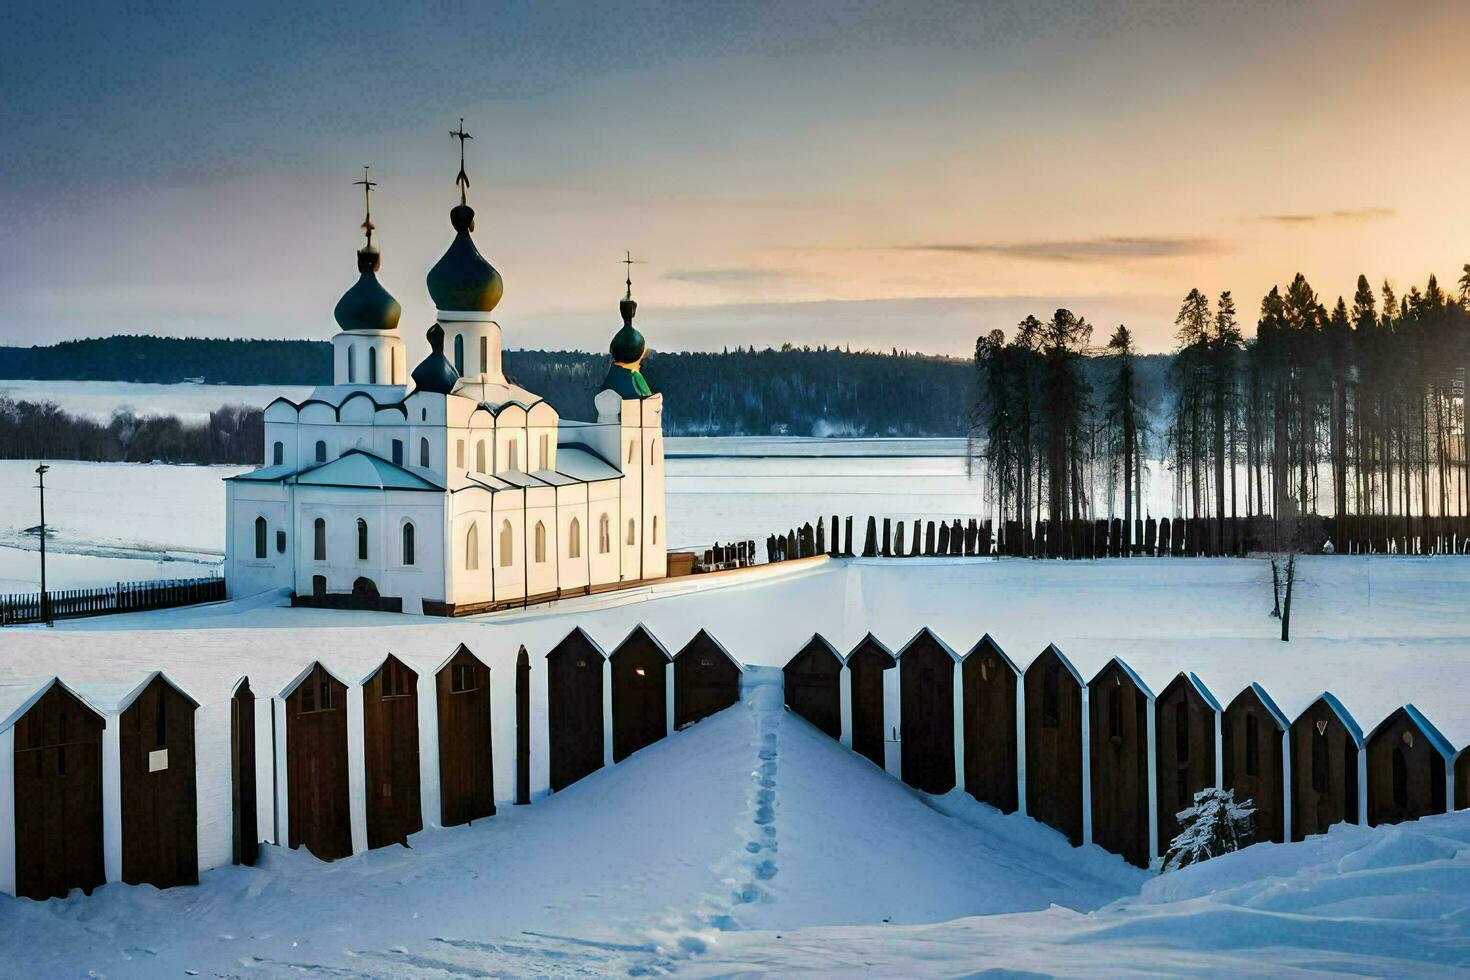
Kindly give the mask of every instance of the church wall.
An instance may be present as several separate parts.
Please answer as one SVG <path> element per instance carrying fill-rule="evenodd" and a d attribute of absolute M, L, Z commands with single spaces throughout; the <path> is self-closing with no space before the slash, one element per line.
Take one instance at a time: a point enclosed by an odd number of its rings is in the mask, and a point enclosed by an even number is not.
<path fill-rule="evenodd" d="M 662 396 L 656 395 L 638 403 L 641 411 L 642 471 L 642 498 L 641 502 L 643 547 L 639 577 L 644 578 L 664 577 L 667 573 L 667 521 L 665 516 L 663 442 L 661 430 Z"/>
<path fill-rule="evenodd" d="M 232 481 L 227 484 L 227 554 L 229 558 L 225 568 L 228 593 L 233 599 L 266 591 L 289 588 L 292 583 L 292 544 L 293 533 L 288 492 L 281 484 L 251 484 L 246 481 Z M 255 522 L 258 516 L 267 520 L 266 559 L 255 558 Z M 287 545 L 285 553 L 277 550 L 277 531 L 286 531 Z"/>
<path fill-rule="evenodd" d="M 443 585 L 438 573 L 444 562 L 442 537 L 437 530 L 443 526 L 443 498 L 439 494 L 406 491 L 392 492 L 303 487 L 297 489 L 296 592 L 305 595 L 312 593 L 314 576 L 325 576 L 327 592 L 349 593 L 358 577 L 371 579 L 381 595 L 402 597 L 407 612 L 420 612 L 422 598 L 438 599 Z M 403 565 L 401 529 L 405 519 L 415 524 L 414 566 Z M 326 559 L 315 559 L 315 522 L 319 517 L 325 521 Z M 359 560 L 357 519 L 365 520 L 368 530 L 368 558 Z"/>
<path fill-rule="evenodd" d="M 606 480 L 587 485 L 590 518 L 587 523 L 588 550 L 593 585 L 604 585 L 618 582 L 621 577 L 621 558 L 622 552 L 618 530 L 621 522 L 621 480 Z M 609 548 L 605 553 L 601 549 L 600 521 L 603 515 L 607 515 L 609 526 Z"/>
<path fill-rule="evenodd" d="M 492 512 L 493 494 L 484 490 L 469 490 L 454 494 L 451 498 L 454 507 L 450 527 L 450 558 L 445 572 L 448 585 L 446 600 L 458 604 L 487 601 L 492 594 L 495 571 L 495 526 Z M 469 531 L 472 524 L 476 527 L 478 542 L 477 568 L 468 568 L 467 554 Z"/>
<path fill-rule="evenodd" d="M 558 572 L 559 558 L 563 553 L 557 510 L 556 488 L 530 488 L 525 493 L 526 502 L 524 547 L 526 566 L 525 587 L 530 595 L 540 595 L 557 591 L 558 585 Z M 539 525 L 544 536 L 544 546 L 538 554 L 536 547 L 536 532 Z"/>
<path fill-rule="evenodd" d="M 524 596 L 527 573 L 524 562 L 525 520 L 523 491 L 502 491 L 494 494 L 492 516 L 494 529 L 493 548 L 493 559 L 495 563 L 495 576 L 494 601 L 504 601 Z M 509 527 L 509 564 L 501 564 L 502 552 L 502 536 Z"/>
<path fill-rule="evenodd" d="M 557 534 L 557 573 L 561 589 L 579 589 L 588 585 L 590 578 L 589 528 L 591 513 L 588 498 L 588 484 L 577 484 L 556 488 L 557 510 L 556 518 Z"/>

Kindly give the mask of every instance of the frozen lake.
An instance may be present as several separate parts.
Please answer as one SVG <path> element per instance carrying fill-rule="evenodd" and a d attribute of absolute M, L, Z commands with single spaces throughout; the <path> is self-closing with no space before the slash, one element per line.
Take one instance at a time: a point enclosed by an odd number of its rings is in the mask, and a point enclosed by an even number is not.
<path fill-rule="evenodd" d="M 835 440 L 752 438 L 670 438 L 667 447 L 667 488 L 671 548 L 678 550 L 749 538 L 763 544 L 766 535 L 835 514 L 934 519 L 982 514 L 981 483 L 966 476 L 963 440 Z M 202 576 L 218 569 L 224 548 L 224 479 L 245 467 L 58 462 L 47 476 L 48 521 L 55 535 L 48 557 L 48 588 L 62 589 L 165 578 Z M 36 536 L 24 531 L 39 524 L 33 462 L 0 460 L 0 592 L 34 591 L 40 586 Z"/>

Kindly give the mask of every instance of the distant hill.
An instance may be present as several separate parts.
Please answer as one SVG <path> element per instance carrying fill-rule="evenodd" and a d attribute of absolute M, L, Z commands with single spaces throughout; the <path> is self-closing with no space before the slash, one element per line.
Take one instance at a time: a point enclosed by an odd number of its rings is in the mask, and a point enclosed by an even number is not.
<path fill-rule="evenodd" d="M 974 372 L 969 360 L 904 353 L 851 352 L 833 348 L 798 348 L 787 344 L 780 349 L 652 353 L 644 368 L 651 385 L 666 396 L 665 432 L 676 435 L 964 436 Z M 201 379 L 208 384 L 309 386 L 327 381 L 332 375 L 331 346 L 326 341 L 205 339 L 116 336 L 32 348 L 0 347 L 0 378 L 177 383 Z M 608 367 L 608 355 L 583 352 L 515 350 L 503 355 L 508 377 L 545 398 L 566 418 L 593 418 L 592 398 Z M 1139 373 L 1145 389 L 1161 392 L 1167 355 L 1144 357 Z M 1099 386 L 1107 362 L 1091 360 L 1087 371 Z"/>

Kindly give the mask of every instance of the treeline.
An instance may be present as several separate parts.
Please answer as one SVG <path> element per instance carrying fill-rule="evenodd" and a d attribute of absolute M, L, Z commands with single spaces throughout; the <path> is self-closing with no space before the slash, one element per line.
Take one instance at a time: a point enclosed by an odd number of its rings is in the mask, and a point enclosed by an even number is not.
<path fill-rule="evenodd" d="M 57 405 L 0 398 L 0 459 L 67 459 L 91 461 L 258 464 L 264 457 L 263 410 L 236 406 L 212 411 L 207 422 L 189 423 L 172 416 L 138 417 L 127 411 L 118 411 L 105 423 L 63 411 Z"/>
<path fill-rule="evenodd" d="M 1001 330 L 979 338 L 974 356 L 975 396 L 969 420 L 972 458 L 984 461 L 986 493 L 1001 517 L 1028 531 L 1039 521 L 1060 522 L 1119 516 L 1127 530 L 1144 513 L 1142 489 L 1148 458 L 1167 461 L 1172 472 L 1173 516 L 1209 520 L 1222 529 L 1226 518 L 1258 516 L 1449 516 L 1470 514 L 1470 431 L 1464 411 L 1464 382 L 1470 351 L 1470 264 L 1451 298 L 1432 277 L 1400 298 L 1386 282 L 1377 294 L 1361 275 L 1350 303 L 1340 296 L 1330 310 L 1302 275 L 1262 298 L 1254 338 L 1245 338 L 1229 291 L 1212 301 L 1198 289 L 1189 291 L 1176 318 L 1178 343 L 1161 390 L 1147 380 L 1127 327 L 1117 327 L 1104 346 L 1092 346 L 1093 326 L 1064 308 L 1044 322 L 1027 316 L 1008 339 Z"/>
<path fill-rule="evenodd" d="M 114 381 L 169 384 L 201 379 L 207 383 L 249 385 L 314 385 L 332 378 L 332 353 L 330 343 L 320 341 L 181 338 L 118 335 L 109 337 L 68 341 L 45 347 L 0 347 L 0 378 L 13 379 Z"/>
<path fill-rule="evenodd" d="M 965 361 L 900 352 L 867 352 L 785 345 L 780 349 L 737 348 L 716 353 L 651 353 L 644 367 L 647 378 L 665 397 L 665 431 L 671 435 L 765 435 L 962 436 L 970 394 L 971 375 Z M 321 341 L 257 341 L 119 336 L 33 348 L 0 348 L 0 378 L 174 383 L 192 380 L 243 385 L 313 385 L 331 382 L 331 344 Z M 592 419 L 593 398 L 610 364 L 606 353 L 517 350 L 504 353 L 506 375 L 549 401 L 565 418 Z"/>

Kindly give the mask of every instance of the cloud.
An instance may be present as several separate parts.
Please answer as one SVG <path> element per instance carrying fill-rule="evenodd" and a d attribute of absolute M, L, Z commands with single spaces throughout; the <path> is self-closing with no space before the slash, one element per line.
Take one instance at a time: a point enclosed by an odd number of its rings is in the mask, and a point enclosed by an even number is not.
<path fill-rule="evenodd" d="M 1299 213 L 1268 215 L 1262 216 L 1261 220 L 1291 226 L 1296 226 L 1330 221 L 1359 222 L 1373 221 L 1393 217 L 1396 213 L 1396 209 L 1380 207 L 1362 207 L 1364 208 L 1340 209 L 1318 213 Z"/>
<path fill-rule="evenodd" d="M 939 243 L 893 246 L 896 251 L 922 251 L 972 255 L 991 255 L 1028 260 L 1073 263 L 1102 262 L 1215 254 L 1221 251 L 1220 243 L 1213 239 L 1160 236 L 1111 236 L 1088 239 L 1041 241 L 1010 243 Z"/>
<path fill-rule="evenodd" d="M 734 285 L 792 278 L 796 273 L 770 269 L 747 267 L 724 268 L 672 270 L 662 274 L 663 279 L 703 285 Z"/>

